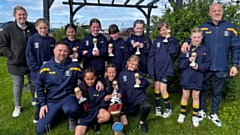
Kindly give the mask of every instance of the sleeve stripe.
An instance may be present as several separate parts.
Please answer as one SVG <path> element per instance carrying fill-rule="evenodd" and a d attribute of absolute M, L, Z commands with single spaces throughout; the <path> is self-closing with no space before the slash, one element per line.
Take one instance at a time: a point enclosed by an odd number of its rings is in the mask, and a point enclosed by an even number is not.
<path fill-rule="evenodd" d="M 46 71 L 50 71 L 50 68 L 44 68 L 40 70 L 40 74 Z"/>
<path fill-rule="evenodd" d="M 233 28 L 227 28 L 227 30 L 232 31 L 237 37 L 238 33 L 234 28 Z"/>
<path fill-rule="evenodd" d="M 202 31 L 204 31 L 208 30 L 208 28 L 201 28 Z"/>
<path fill-rule="evenodd" d="M 72 71 L 70 70 L 76 70 L 81 72 L 83 71 L 79 68 L 77 67 L 73 67 L 68 70 Z"/>

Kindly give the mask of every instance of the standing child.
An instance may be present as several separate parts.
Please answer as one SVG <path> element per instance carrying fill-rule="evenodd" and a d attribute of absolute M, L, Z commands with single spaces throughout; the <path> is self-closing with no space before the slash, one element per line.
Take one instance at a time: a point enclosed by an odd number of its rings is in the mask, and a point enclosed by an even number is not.
<path fill-rule="evenodd" d="M 137 115 L 137 114 L 142 108 L 142 113 L 141 117 L 139 121 L 139 126 L 143 132 L 147 133 L 148 132 L 148 128 L 146 124 L 145 123 L 151 109 L 151 105 L 147 98 L 146 91 L 147 88 L 150 84 L 146 78 L 145 77 L 143 73 L 138 70 L 139 65 L 140 61 L 139 57 L 135 55 L 132 55 L 128 60 L 126 65 L 126 69 L 125 69 L 119 74 L 118 79 L 119 89 L 123 90 L 123 97 L 127 106 L 127 110 L 129 114 L 133 115 Z M 140 87 L 135 87 L 135 86 L 139 86 Z"/>
<path fill-rule="evenodd" d="M 199 112 L 199 95 L 201 90 L 202 90 L 204 78 L 204 74 L 203 73 L 209 68 L 210 62 L 210 57 L 208 49 L 204 44 L 202 44 L 203 33 L 200 28 L 196 28 L 191 31 L 191 34 L 190 39 L 191 37 L 190 51 L 185 54 L 181 52 L 180 57 L 179 55 L 178 67 L 182 70 L 181 81 L 180 83 L 183 89 L 183 94 L 181 100 L 181 111 L 179 115 L 178 120 L 179 123 L 183 123 L 185 118 L 188 98 L 189 98 L 191 90 L 192 90 L 193 105 L 192 104 L 193 109 L 193 113 L 192 120 L 194 128 L 199 126 L 198 110 Z"/>
<path fill-rule="evenodd" d="M 119 30 L 117 25 L 115 24 L 113 24 L 109 26 L 109 33 L 111 38 L 108 43 L 108 59 L 108 64 L 115 64 L 117 69 L 117 73 L 119 73 L 125 68 L 126 62 L 129 56 L 128 52 L 128 48 L 126 43 L 123 39 L 119 37 Z M 113 54 L 113 56 L 109 55 L 112 54 Z M 112 44 L 112 48 L 111 46 Z"/>
<path fill-rule="evenodd" d="M 82 91 L 82 95 L 87 98 L 87 99 L 88 100 L 83 103 L 84 113 L 80 118 L 76 127 L 75 131 L 75 135 L 82 135 L 86 133 L 87 127 L 90 125 L 88 124 L 92 123 L 96 118 L 98 123 L 103 123 L 109 120 L 110 118 L 110 114 L 105 108 L 109 107 L 108 106 L 108 102 L 104 100 L 104 98 L 106 95 L 107 94 L 106 90 L 101 91 L 97 91 L 96 88 L 97 76 L 96 71 L 92 68 L 86 68 L 83 73 L 83 77 L 84 81 L 83 82 L 79 84 L 79 86 Z M 81 94 L 77 94 L 76 97 L 79 98 L 80 98 Z"/>
<path fill-rule="evenodd" d="M 146 75 L 148 71 L 147 68 L 147 62 L 149 51 L 149 50 L 151 47 L 152 43 L 149 37 L 145 35 L 144 36 L 144 32 L 145 24 L 143 20 L 136 20 L 134 23 L 134 30 L 135 34 L 133 34 L 127 39 L 127 43 L 128 47 L 129 55 L 133 55 L 135 54 L 139 56 L 140 60 L 140 65 L 139 70 L 145 75 Z"/>
<path fill-rule="evenodd" d="M 174 66 L 173 55 L 178 53 L 179 46 L 178 43 L 177 39 L 171 36 L 169 30 L 170 30 L 169 25 L 165 22 L 163 21 L 158 24 L 158 28 L 160 36 L 156 38 L 150 51 L 148 61 L 148 69 L 149 75 L 151 78 L 155 78 L 155 90 L 154 88 L 156 106 L 155 108 L 156 114 L 154 115 L 159 116 L 161 116 L 164 118 L 167 118 L 171 116 L 172 112 L 170 105 L 169 95 L 167 91 L 167 87 L 168 81 L 169 76 L 173 76 L 174 74 Z M 160 99 L 160 93 L 161 93 L 163 100 L 165 104 L 165 111 L 162 116 L 161 112 Z"/>
<path fill-rule="evenodd" d="M 41 18 L 36 21 L 35 26 L 38 32 L 29 38 L 27 45 L 26 52 L 26 58 L 27 62 L 30 72 L 30 81 L 33 88 L 35 89 L 35 83 L 37 75 L 41 66 L 46 62 L 50 60 L 53 55 L 53 51 L 55 44 L 55 39 L 52 37 L 48 36 L 47 31 L 48 33 L 48 28 L 49 24 L 48 21 L 42 18 Z M 38 120 L 39 110 L 39 106 L 37 102 L 37 99 L 35 99 L 36 101 L 36 110 L 33 123 L 34 122 L 35 124 Z M 35 90 L 33 94 L 34 96 L 35 92 Z"/>
<path fill-rule="evenodd" d="M 106 57 L 108 49 L 107 40 L 105 36 L 98 32 L 101 30 L 101 24 L 99 20 L 95 18 L 92 18 L 90 22 L 90 27 L 91 33 L 86 36 L 85 37 L 81 43 L 80 48 L 82 51 L 83 59 L 84 57 L 83 69 L 89 68 L 91 67 L 95 69 L 98 77 L 103 78 L 104 76 L 105 62 L 104 58 Z"/>
<path fill-rule="evenodd" d="M 67 36 L 67 38 L 61 39 L 61 40 L 66 42 L 68 46 L 69 52 L 70 50 L 70 55 L 73 55 L 74 57 L 75 59 L 75 57 L 78 58 L 79 62 L 80 61 L 82 56 L 81 57 L 82 53 L 82 52 L 79 47 L 80 47 L 80 40 L 78 39 L 76 39 L 77 29 L 76 25 L 72 24 L 67 24 L 65 27 L 65 32 Z M 75 52 L 72 50 L 75 48 L 77 48 L 77 51 Z"/>
<path fill-rule="evenodd" d="M 113 86 L 113 81 L 116 81 L 117 69 L 115 65 L 113 64 L 108 64 L 105 69 L 105 74 L 106 78 L 102 79 L 101 81 L 103 84 L 108 95 L 105 96 L 105 101 L 110 101 L 110 99 L 115 95 L 111 95 L 113 94 L 114 87 Z M 127 125 L 128 123 L 127 117 L 126 116 L 123 110 L 122 109 L 120 116 L 120 120 L 123 125 Z M 121 98 L 123 93 L 118 89 L 118 85 L 116 85 L 116 89 L 118 94 L 117 95 L 116 97 L 119 98 Z M 113 122 L 115 123 L 116 122 L 120 122 L 118 121 L 113 118 Z M 120 135 L 120 133 L 117 134 Z M 123 134 L 122 131 L 121 133 Z"/>

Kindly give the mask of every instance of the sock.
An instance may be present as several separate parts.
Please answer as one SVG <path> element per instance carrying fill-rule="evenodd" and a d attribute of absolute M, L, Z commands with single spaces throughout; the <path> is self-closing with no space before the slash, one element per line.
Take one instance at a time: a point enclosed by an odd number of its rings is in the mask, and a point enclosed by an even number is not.
<path fill-rule="evenodd" d="M 181 102 L 181 112 L 180 113 L 184 115 L 186 115 L 187 102 Z"/>
<path fill-rule="evenodd" d="M 156 107 L 160 107 L 160 90 L 156 89 L 154 89 L 155 94 L 154 92 L 155 95 L 155 99 Z"/>
<path fill-rule="evenodd" d="M 198 114 L 199 109 L 199 105 L 194 105 L 193 103 L 193 116 L 197 116 Z"/>
<path fill-rule="evenodd" d="M 165 105 L 165 109 L 169 109 L 170 110 L 171 109 L 170 106 L 169 94 L 167 93 L 164 95 L 162 95 Z"/>

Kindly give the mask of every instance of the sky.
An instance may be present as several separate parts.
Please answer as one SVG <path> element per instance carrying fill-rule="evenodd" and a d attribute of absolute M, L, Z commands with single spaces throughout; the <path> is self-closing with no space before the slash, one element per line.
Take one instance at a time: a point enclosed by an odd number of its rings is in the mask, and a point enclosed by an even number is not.
<path fill-rule="evenodd" d="M 144 15 L 138 9 L 134 8 L 123 8 L 115 7 L 85 6 L 76 13 L 74 17 L 80 24 L 88 25 L 92 18 L 98 18 L 101 22 L 103 30 L 109 27 L 108 26 L 114 23 L 120 27 L 118 28 L 128 27 L 132 27 L 134 20 L 138 19 L 142 19 L 146 21 Z M 13 14 L 13 10 L 15 6 L 23 6 L 27 10 L 28 16 L 28 21 L 35 22 L 39 18 L 43 18 L 43 0 L 1 0 L 0 7 L 0 22 L 10 21 L 14 20 Z M 50 28 L 59 28 L 65 25 L 70 22 L 69 19 L 70 18 L 69 11 L 69 6 L 61 4 L 63 1 L 68 2 L 68 0 L 54 0 L 54 1 L 50 9 Z M 169 5 L 168 0 L 160 0 L 155 4 L 159 7 L 152 10 L 151 15 L 161 16 L 163 9 L 165 5 Z M 115 0 L 115 4 L 119 4 L 123 3 L 127 0 Z M 99 0 L 103 3 L 108 3 L 110 4 L 112 0 Z M 138 0 L 130 0 L 129 4 L 135 4 Z M 97 3 L 97 0 L 87 0 L 87 2 L 92 3 Z M 148 3 L 153 0 L 144 0 L 143 4 Z M 83 2 L 83 0 L 74 0 L 74 2 Z M 219 0 L 222 1 L 227 1 L 225 0 Z M 74 5 L 74 10 L 76 7 Z"/>

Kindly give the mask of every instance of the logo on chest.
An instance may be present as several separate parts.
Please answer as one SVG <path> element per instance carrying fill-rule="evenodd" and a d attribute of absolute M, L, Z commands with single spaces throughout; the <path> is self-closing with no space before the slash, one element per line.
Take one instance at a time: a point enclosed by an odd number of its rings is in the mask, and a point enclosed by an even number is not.
<path fill-rule="evenodd" d="M 89 40 L 86 40 L 85 43 L 87 47 L 89 44 Z"/>
<path fill-rule="evenodd" d="M 159 42 L 158 41 L 156 47 L 159 48 L 160 48 L 161 43 Z"/>
<path fill-rule="evenodd" d="M 127 80 L 127 76 L 125 74 L 123 77 L 123 81 L 126 82 Z"/>
<path fill-rule="evenodd" d="M 70 76 L 70 71 L 68 69 L 65 73 L 65 76 Z"/>
<path fill-rule="evenodd" d="M 39 43 L 38 42 L 34 42 L 34 48 L 39 48 Z"/>
<path fill-rule="evenodd" d="M 229 36 L 229 31 L 224 31 L 224 36 Z"/>

